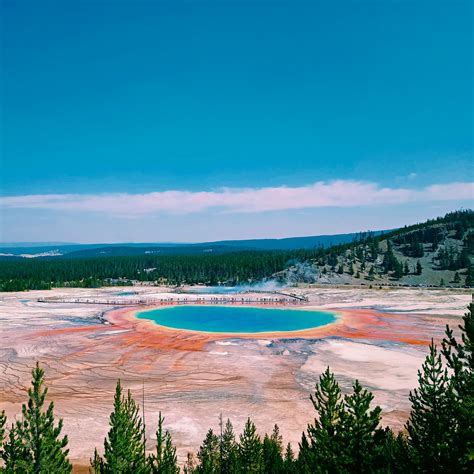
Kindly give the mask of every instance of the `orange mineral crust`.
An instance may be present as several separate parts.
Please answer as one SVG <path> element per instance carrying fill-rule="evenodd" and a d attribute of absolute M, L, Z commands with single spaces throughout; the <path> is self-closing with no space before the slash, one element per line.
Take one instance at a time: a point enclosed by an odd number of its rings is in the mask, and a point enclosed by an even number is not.
<path fill-rule="evenodd" d="M 185 350 L 203 350 L 206 344 L 210 342 L 232 338 L 249 339 L 268 338 L 275 339 L 298 338 L 314 339 L 335 336 L 355 339 L 399 341 L 408 344 L 429 344 L 431 339 L 423 328 L 417 326 L 409 316 L 388 314 L 366 309 L 355 309 L 349 310 L 331 309 L 337 316 L 337 320 L 333 323 L 317 328 L 284 332 L 234 333 L 213 333 L 185 330 L 179 330 L 158 325 L 152 321 L 135 317 L 138 311 L 156 309 L 156 307 L 141 308 L 118 309 L 108 314 L 107 319 L 113 324 L 114 328 L 120 328 L 128 331 L 122 336 L 125 344 L 134 344 L 140 347 L 159 348 L 169 348 Z M 320 309 L 315 307 L 305 306 L 298 308 L 302 311 Z"/>

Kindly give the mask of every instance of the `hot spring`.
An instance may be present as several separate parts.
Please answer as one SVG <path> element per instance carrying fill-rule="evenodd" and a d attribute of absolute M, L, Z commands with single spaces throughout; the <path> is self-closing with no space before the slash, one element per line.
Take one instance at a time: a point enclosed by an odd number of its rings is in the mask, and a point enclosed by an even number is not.
<path fill-rule="evenodd" d="M 334 313 L 323 311 L 265 308 L 232 306 L 200 306 L 187 305 L 166 307 L 141 312 L 136 315 L 140 318 L 150 320 L 161 326 L 177 329 L 221 333 L 248 333 L 271 332 L 282 332 L 303 330 L 323 326 L 335 322 L 336 317 Z"/>

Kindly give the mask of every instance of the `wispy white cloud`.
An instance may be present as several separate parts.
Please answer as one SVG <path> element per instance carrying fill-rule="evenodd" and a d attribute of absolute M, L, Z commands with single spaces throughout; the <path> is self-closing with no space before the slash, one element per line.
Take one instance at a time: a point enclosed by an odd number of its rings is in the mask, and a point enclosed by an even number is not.
<path fill-rule="evenodd" d="M 235 188 L 224 188 L 212 191 L 181 191 L 173 190 L 140 194 L 117 193 L 101 194 L 43 194 L 0 197 L 0 206 L 6 209 L 43 209 L 60 211 L 98 212 L 127 217 L 135 217 L 155 213 L 164 213 L 185 214 L 202 212 L 210 210 L 219 210 L 227 212 L 260 212 L 312 208 L 370 206 L 416 202 L 466 201 L 474 199 L 474 182 L 457 182 L 445 184 L 435 184 L 419 189 L 382 187 L 375 183 L 349 180 L 337 180 L 328 182 L 322 181 L 299 187 L 289 187 L 285 186 L 241 189 Z"/>

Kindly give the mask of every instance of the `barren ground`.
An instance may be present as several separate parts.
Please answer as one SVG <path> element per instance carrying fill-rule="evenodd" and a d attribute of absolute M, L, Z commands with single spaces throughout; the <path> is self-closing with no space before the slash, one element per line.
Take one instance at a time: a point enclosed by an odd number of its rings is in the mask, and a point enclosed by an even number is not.
<path fill-rule="evenodd" d="M 384 423 L 401 429 L 409 411 L 408 393 L 417 383 L 416 374 L 427 352 L 427 344 L 442 337 L 446 323 L 456 327 L 472 295 L 467 290 L 397 289 L 382 290 L 340 287 L 308 287 L 291 290 L 309 297 L 309 308 L 338 310 L 340 317 L 337 322 L 323 328 L 295 333 L 248 336 L 198 334 L 164 329 L 134 318 L 134 309 L 72 303 L 62 304 L 40 303 L 35 300 L 42 296 L 105 297 L 129 291 L 150 297 L 165 293 L 167 288 L 138 288 L 62 289 L 0 294 L 0 410 L 5 409 L 10 421 L 20 414 L 35 361 L 39 361 L 45 369 L 50 399 L 54 400 L 57 414 L 64 419 L 64 430 L 69 436 L 71 457 L 75 463 L 86 465 L 95 447 L 101 448 L 108 429 L 108 417 L 111 410 L 116 380 L 120 378 L 140 402 L 144 385 L 148 448 L 153 449 L 157 419 L 160 409 L 164 415 L 166 428 L 171 430 L 181 461 L 189 450 L 197 450 L 209 427 L 217 428 L 219 414 L 231 419 L 238 433 L 249 415 L 254 420 L 260 432 L 270 431 L 274 423 L 279 424 L 285 440 L 296 444 L 305 426 L 314 416 L 309 396 L 320 373 L 329 365 L 346 391 L 356 377 L 375 393 L 375 401 L 383 407 Z M 97 316 L 103 312 L 110 324 L 103 324 Z"/>

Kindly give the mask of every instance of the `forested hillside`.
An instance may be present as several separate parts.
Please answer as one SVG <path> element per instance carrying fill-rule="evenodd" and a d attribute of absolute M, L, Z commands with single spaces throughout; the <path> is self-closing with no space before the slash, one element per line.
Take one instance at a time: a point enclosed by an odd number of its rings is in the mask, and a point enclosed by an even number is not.
<path fill-rule="evenodd" d="M 309 282 L 347 284 L 390 284 L 448 286 L 473 286 L 474 226 L 474 212 L 470 210 L 452 212 L 439 218 L 379 235 L 367 233 L 358 235 L 352 242 L 327 248 L 317 247 L 311 249 L 268 251 L 240 251 L 225 253 L 163 255 L 151 254 L 146 255 L 85 258 L 52 258 L 32 259 L 8 258 L 0 260 L 0 291 L 14 291 L 66 286 L 77 287 L 95 287 L 105 285 L 125 285 L 137 282 L 174 285 L 185 284 L 205 284 L 209 285 L 250 283 L 275 278 L 285 283 Z"/>
<path fill-rule="evenodd" d="M 287 269 L 276 276 L 283 281 L 353 284 L 396 284 L 438 286 L 473 286 L 473 272 L 472 259 L 474 255 L 474 212 L 469 210 L 450 213 L 442 217 L 377 236 L 369 235 L 365 238 L 351 243 L 318 250 L 318 255 L 303 264 L 292 265 Z"/>

